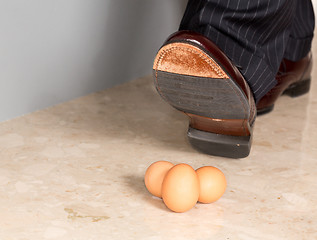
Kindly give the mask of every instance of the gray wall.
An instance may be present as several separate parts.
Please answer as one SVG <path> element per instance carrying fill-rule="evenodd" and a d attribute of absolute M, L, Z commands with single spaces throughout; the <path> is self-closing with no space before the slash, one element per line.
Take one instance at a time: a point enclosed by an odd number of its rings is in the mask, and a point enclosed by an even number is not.
<path fill-rule="evenodd" d="M 21 115 L 116 85 L 151 73 L 152 62 L 156 51 L 168 35 L 177 29 L 179 23 L 187 0 L 28 0 L 0 0 L 0 122 Z"/>

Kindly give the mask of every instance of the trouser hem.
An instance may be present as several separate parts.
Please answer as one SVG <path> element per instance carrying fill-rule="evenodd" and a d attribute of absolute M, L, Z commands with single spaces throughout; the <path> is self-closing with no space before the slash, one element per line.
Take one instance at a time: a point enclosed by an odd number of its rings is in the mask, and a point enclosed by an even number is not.
<path fill-rule="evenodd" d="M 284 55 L 284 59 L 285 58 L 291 61 L 298 61 L 303 58 L 307 56 L 307 55 L 311 49 L 312 42 L 313 38 L 313 36 L 312 36 L 305 38 L 300 39 L 296 38 L 290 36 L 289 40 L 288 41 Z"/>

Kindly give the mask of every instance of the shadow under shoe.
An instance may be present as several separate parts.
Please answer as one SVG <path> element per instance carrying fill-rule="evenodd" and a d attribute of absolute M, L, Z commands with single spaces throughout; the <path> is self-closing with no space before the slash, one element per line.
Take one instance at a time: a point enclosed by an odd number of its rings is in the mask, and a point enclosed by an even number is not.
<path fill-rule="evenodd" d="M 188 138 L 193 147 L 205 153 L 212 155 L 234 158 L 240 158 L 248 156 L 251 148 L 253 127 L 256 116 L 255 104 L 253 96 L 248 85 L 238 70 L 219 48 L 208 39 L 201 35 L 193 32 L 185 31 L 181 31 L 172 35 L 159 50 L 154 61 L 153 70 L 154 81 L 157 90 L 163 99 L 175 108 L 183 112 L 188 116 L 190 120 L 188 132 Z"/>

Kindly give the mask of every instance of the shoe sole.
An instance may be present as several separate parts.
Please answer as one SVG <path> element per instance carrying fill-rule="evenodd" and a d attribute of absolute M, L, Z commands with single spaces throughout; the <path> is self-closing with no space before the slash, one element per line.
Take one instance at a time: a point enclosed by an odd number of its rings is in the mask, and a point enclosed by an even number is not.
<path fill-rule="evenodd" d="M 159 51 L 155 59 L 153 69 L 154 82 L 157 90 L 161 96 L 165 100 L 176 109 L 183 112 L 189 116 L 190 120 L 189 128 L 187 133 L 189 140 L 193 147 L 200 151 L 211 155 L 235 158 L 242 158 L 249 155 L 252 141 L 252 132 L 253 124 L 249 125 L 250 111 L 250 106 L 244 93 L 240 88 L 213 56 L 212 54 L 203 49 L 197 44 L 185 42 L 174 42 L 163 46 Z"/>

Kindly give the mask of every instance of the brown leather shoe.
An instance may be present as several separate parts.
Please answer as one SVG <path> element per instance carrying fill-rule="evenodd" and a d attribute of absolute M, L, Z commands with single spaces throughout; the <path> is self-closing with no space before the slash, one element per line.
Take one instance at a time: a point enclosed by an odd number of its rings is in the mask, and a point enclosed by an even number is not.
<path fill-rule="evenodd" d="M 276 101 L 282 94 L 288 95 L 292 97 L 296 97 L 304 94 L 309 92 L 311 79 L 312 61 L 312 54 L 310 53 L 300 61 L 294 62 L 284 59 L 281 64 L 279 71 L 276 77 L 277 81 L 277 85 L 266 94 L 257 104 L 257 114 L 259 115 L 267 113 L 273 110 Z"/>
<path fill-rule="evenodd" d="M 153 74 L 156 88 L 160 95 L 172 106 L 188 115 L 190 120 L 188 132 L 189 141 L 195 148 L 205 153 L 213 155 L 236 158 L 240 158 L 248 156 L 250 151 L 252 139 L 252 132 L 256 115 L 256 110 L 253 95 L 247 83 L 238 70 L 220 49 L 212 42 L 200 34 L 188 31 L 180 31 L 170 36 L 160 49 L 154 61 L 153 70 Z"/>

